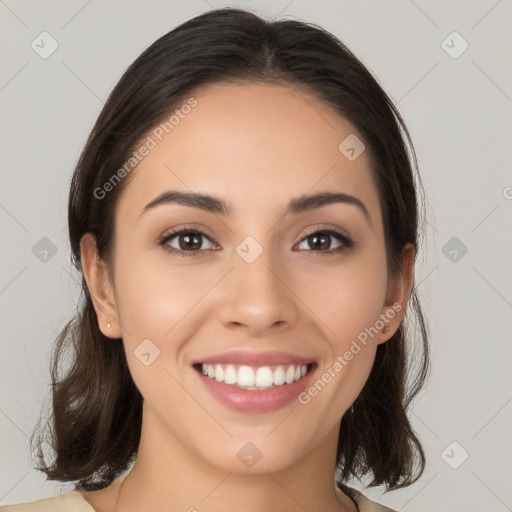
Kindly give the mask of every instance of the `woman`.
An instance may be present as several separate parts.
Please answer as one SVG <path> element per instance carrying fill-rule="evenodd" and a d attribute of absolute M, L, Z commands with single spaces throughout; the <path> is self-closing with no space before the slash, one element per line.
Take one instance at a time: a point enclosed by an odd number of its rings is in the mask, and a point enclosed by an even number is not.
<path fill-rule="evenodd" d="M 74 490 L 55 498 L 0 508 L 6 512 L 50 510 L 83 511 L 218 511 L 239 510 L 389 511 L 346 484 L 350 477 L 372 476 L 371 485 L 385 485 L 388 491 L 413 484 L 423 472 L 426 457 L 406 415 L 408 405 L 425 380 L 428 368 L 427 335 L 413 280 L 418 241 L 420 183 L 408 132 L 392 103 L 362 63 L 330 33 L 298 21 L 267 21 L 240 9 L 218 9 L 193 18 L 156 41 L 127 70 L 111 94 L 92 131 L 73 175 L 69 199 L 69 231 L 74 264 L 83 274 L 83 308 L 59 335 L 54 353 L 51 439 L 57 458 L 38 467 L 52 480 L 79 482 Z M 424 350 L 420 370 L 411 381 L 408 349 L 418 342 Z M 72 364 L 65 374 L 60 370 L 70 342 L 75 350 Z M 404 322 L 406 311 L 415 316 L 417 333 Z"/>

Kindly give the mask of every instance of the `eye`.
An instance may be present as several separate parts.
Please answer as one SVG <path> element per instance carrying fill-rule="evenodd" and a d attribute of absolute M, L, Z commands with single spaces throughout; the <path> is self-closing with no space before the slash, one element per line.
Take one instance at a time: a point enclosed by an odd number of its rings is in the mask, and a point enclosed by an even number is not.
<path fill-rule="evenodd" d="M 179 254 L 182 256 L 192 256 L 190 257 L 200 256 L 205 249 L 215 249 L 216 247 L 210 239 L 203 232 L 184 228 L 186 229 L 183 229 L 168 233 L 160 240 L 159 244 L 164 247 L 164 249 L 171 253 Z M 209 240 L 210 247 L 205 247 L 204 239 Z"/>
<path fill-rule="evenodd" d="M 353 241 L 343 234 L 333 229 L 326 229 L 322 230 L 318 230 L 306 236 L 298 246 L 300 251 L 309 248 L 313 249 L 313 252 L 318 252 L 328 254 L 338 253 L 346 250 L 350 248 L 354 245 Z M 337 246 L 332 249 L 332 243 L 331 241 L 333 238 L 337 240 Z"/>
<path fill-rule="evenodd" d="M 185 257 L 195 257 L 204 255 L 205 249 L 217 250 L 218 248 L 204 232 L 188 228 L 183 229 L 170 232 L 163 236 L 159 243 L 167 252 L 179 255 Z M 343 234 L 333 229 L 324 229 L 315 231 L 309 234 L 302 240 L 298 246 L 299 250 L 307 250 L 325 255 L 342 252 L 350 248 L 354 245 L 353 241 Z M 333 248 L 332 239 L 335 239 L 337 245 Z M 205 244 L 205 240 L 209 241 Z"/>

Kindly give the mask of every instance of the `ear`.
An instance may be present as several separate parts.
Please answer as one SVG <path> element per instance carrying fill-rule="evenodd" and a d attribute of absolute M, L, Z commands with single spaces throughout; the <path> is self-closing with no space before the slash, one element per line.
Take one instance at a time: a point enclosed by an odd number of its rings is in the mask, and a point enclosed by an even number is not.
<path fill-rule="evenodd" d="M 122 337 L 120 325 L 118 321 L 118 313 L 115 301 L 115 297 L 108 273 L 107 264 L 98 256 L 96 240 L 94 235 L 90 233 L 86 233 L 81 239 L 80 244 L 82 269 L 93 303 L 97 315 L 100 331 L 107 337 L 117 339 Z M 110 323 L 110 328 L 106 325 Z"/>
<path fill-rule="evenodd" d="M 377 342 L 379 344 L 386 342 L 393 336 L 398 329 L 405 315 L 407 303 L 414 283 L 414 269 L 415 249 L 412 243 L 407 243 L 404 247 L 402 255 L 402 270 L 396 278 L 390 281 L 387 292 L 384 306 L 381 312 L 381 318 L 389 329 L 387 332 L 380 332 Z"/>

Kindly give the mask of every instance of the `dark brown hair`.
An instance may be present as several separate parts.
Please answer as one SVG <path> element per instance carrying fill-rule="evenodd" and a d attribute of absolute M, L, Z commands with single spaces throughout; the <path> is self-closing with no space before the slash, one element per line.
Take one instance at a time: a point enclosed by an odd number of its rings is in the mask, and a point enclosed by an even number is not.
<path fill-rule="evenodd" d="M 153 43 L 129 67 L 111 93 L 94 126 L 75 169 L 70 186 L 68 220 L 73 263 L 81 273 L 80 240 L 87 231 L 96 235 L 99 256 L 110 262 L 116 201 L 130 177 L 123 179 L 104 198 L 95 194 L 125 163 L 144 136 L 198 87 L 217 82 L 255 82 L 280 84 L 311 93 L 355 126 L 369 151 L 373 175 L 378 188 L 383 218 L 389 276 L 394 277 L 400 274 L 404 245 L 410 241 L 418 250 L 423 217 L 417 194 L 423 192 L 410 136 L 396 108 L 372 75 L 347 47 L 331 34 L 314 25 L 292 20 L 267 21 L 245 10 L 228 8 L 210 11 L 187 21 Z M 141 433 L 143 399 L 131 378 L 121 340 L 112 340 L 102 335 L 84 276 L 78 313 L 65 327 L 57 338 L 52 359 L 52 412 L 49 418 L 50 444 L 56 456 L 50 465 L 43 457 L 40 469 L 50 480 L 78 481 L 79 486 L 90 490 L 106 487 L 126 470 L 136 457 Z M 408 405 L 423 385 L 429 369 L 427 330 L 414 286 L 404 321 L 390 340 L 378 346 L 375 361 L 369 378 L 358 398 L 342 418 L 337 453 L 341 479 L 372 475 L 370 486 L 384 484 L 388 490 L 407 486 L 416 481 L 425 469 L 425 454 L 407 416 Z M 60 374 L 67 348 L 73 350 L 66 374 Z M 38 436 L 36 448 L 41 448 L 46 432 Z M 417 368 L 413 375 L 410 367 L 414 364 Z"/>

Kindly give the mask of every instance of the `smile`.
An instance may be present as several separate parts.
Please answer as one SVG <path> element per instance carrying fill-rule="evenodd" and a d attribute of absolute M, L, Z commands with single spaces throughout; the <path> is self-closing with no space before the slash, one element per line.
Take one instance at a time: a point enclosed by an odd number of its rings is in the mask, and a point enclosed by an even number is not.
<path fill-rule="evenodd" d="M 254 367 L 245 365 L 221 364 L 211 364 L 203 363 L 196 366 L 196 370 L 200 368 L 203 375 L 215 380 L 241 389 L 262 391 L 279 386 L 288 385 L 300 380 L 307 375 L 310 365 L 306 364 L 295 364 L 278 365 Z"/>
<path fill-rule="evenodd" d="M 312 359 L 280 351 L 253 352 L 236 350 L 198 359 L 192 362 L 192 366 L 202 385 L 207 392 L 221 404 L 235 411 L 245 413 L 260 413 L 276 411 L 297 401 L 298 395 L 306 389 L 314 375 L 318 366 L 316 362 Z"/>

